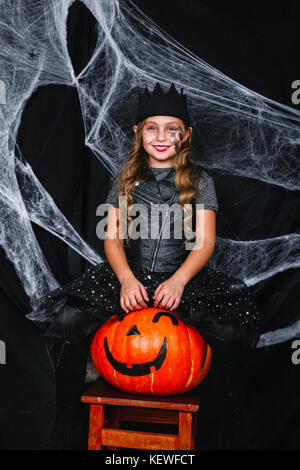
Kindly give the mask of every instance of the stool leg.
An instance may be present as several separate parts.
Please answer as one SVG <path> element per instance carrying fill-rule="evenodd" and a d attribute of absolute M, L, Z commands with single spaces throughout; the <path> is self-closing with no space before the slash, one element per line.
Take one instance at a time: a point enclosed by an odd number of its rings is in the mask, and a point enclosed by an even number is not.
<path fill-rule="evenodd" d="M 192 445 L 191 449 L 195 449 L 196 442 L 197 430 L 198 416 L 198 412 L 193 412 L 192 415 Z"/>
<path fill-rule="evenodd" d="M 190 450 L 193 448 L 192 445 L 192 412 L 186 412 L 180 411 L 179 414 L 179 420 L 178 425 L 179 423 L 178 436 L 178 450 Z"/>
<path fill-rule="evenodd" d="M 114 407 L 113 418 L 113 419 L 109 427 L 112 429 L 118 429 L 119 427 L 120 412 L 120 408 L 121 407 L 118 406 Z M 118 450 L 118 447 L 108 446 L 107 445 L 106 450 Z"/>
<path fill-rule="evenodd" d="M 98 405 L 94 405 L 90 405 L 89 427 L 89 431 L 88 450 L 102 450 L 102 428 L 104 420 L 104 405 L 96 404 Z"/>

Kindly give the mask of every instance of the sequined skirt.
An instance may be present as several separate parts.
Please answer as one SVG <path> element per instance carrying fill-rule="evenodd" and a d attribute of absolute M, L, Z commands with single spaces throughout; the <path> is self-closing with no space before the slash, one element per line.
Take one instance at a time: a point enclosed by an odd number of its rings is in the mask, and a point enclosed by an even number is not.
<path fill-rule="evenodd" d="M 210 342 L 214 339 L 225 341 L 238 340 L 243 348 L 250 349 L 256 347 L 261 331 L 261 316 L 252 298 L 250 290 L 243 281 L 206 266 L 187 283 L 184 289 L 180 304 L 173 312 L 184 322 L 194 325 L 203 336 Z M 48 336 L 79 338 L 91 336 L 109 317 L 116 314 L 121 318 L 125 313 L 120 304 L 120 283 L 107 261 L 90 268 L 82 275 L 61 287 L 51 292 L 34 303 L 33 310 L 26 316 L 31 320 Z M 163 272 L 143 271 L 132 268 L 134 275 L 144 286 L 147 291 L 150 302 L 147 303 L 149 307 L 153 307 L 153 294 L 157 287 L 171 276 L 171 272 Z"/>

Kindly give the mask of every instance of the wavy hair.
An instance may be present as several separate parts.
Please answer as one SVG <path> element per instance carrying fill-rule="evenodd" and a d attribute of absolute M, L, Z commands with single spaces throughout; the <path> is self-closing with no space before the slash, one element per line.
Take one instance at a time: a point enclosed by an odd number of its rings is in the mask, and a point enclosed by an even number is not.
<path fill-rule="evenodd" d="M 117 178 L 117 200 L 122 196 L 127 196 L 127 219 L 129 222 L 129 227 L 126 241 L 128 246 L 133 220 L 129 214 L 130 209 L 134 203 L 133 190 L 136 182 L 147 174 L 148 164 L 148 156 L 143 146 L 142 137 L 142 131 L 147 119 L 138 123 L 132 147 L 128 156 L 118 173 Z M 184 220 L 188 222 L 195 212 L 191 205 L 191 201 L 198 193 L 198 187 L 199 175 L 195 163 L 190 156 L 192 147 L 191 142 L 191 134 L 182 145 L 174 159 L 175 177 L 175 185 L 180 192 L 179 199 L 179 203 L 183 212 L 183 226 Z M 192 232 L 188 223 L 187 225 L 188 237 L 184 243 L 190 240 Z M 189 127 L 184 123 L 185 131 Z M 116 226 L 119 227 L 119 219 Z M 204 180 L 203 176 L 199 177 Z"/>

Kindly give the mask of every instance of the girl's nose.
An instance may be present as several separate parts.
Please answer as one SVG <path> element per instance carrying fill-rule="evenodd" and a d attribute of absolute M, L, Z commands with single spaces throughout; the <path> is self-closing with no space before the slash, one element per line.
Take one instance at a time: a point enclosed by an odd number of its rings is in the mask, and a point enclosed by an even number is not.
<path fill-rule="evenodd" d="M 165 130 L 164 129 L 160 129 L 159 131 L 158 129 L 158 137 L 157 135 L 158 140 L 167 140 L 167 134 Z"/>

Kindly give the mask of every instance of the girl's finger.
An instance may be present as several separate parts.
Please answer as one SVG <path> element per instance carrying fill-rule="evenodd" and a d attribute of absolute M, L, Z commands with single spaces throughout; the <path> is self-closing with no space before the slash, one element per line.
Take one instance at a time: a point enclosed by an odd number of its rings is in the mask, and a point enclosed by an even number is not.
<path fill-rule="evenodd" d="M 174 299 L 173 297 L 173 302 L 169 302 L 168 305 L 168 307 L 166 307 L 170 310 L 174 310 L 176 308 L 177 302 L 177 297 L 175 297 Z"/>
<path fill-rule="evenodd" d="M 131 310 L 137 310 L 138 306 L 138 304 L 135 297 L 135 294 L 131 294 L 130 296 L 130 300 Z"/>
<path fill-rule="evenodd" d="M 140 305 L 145 308 L 146 306 L 147 308 L 147 305 L 144 299 L 144 293 L 141 285 L 140 288 L 138 292 L 136 294 L 136 298 Z"/>
<path fill-rule="evenodd" d="M 153 304 L 155 308 L 156 307 L 158 306 L 161 299 L 163 295 L 160 293 L 161 294 L 157 294 L 157 297 L 156 295 L 155 299 Z M 154 299 L 154 296 L 153 297 Z"/>
<path fill-rule="evenodd" d="M 162 286 L 162 284 L 160 284 L 157 288 L 154 293 L 153 297 L 154 299 L 160 290 Z"/>
<path fill-rule="evenodd" d="M 178 298 L 180 299 L 177 299 L 172 307 L 172 310 L 175 310 L 180 304 L 180 300 L 182 299 Z"/>
<path fill-rule="evenodd" d="M 145 302 L 141 291 L 136 294 L 136 298 L 138 302 L 142 308 L 146 308 L 147 306 L 146 302 Z"/>
<path fill-rule="evenodd" d="M 121 296 L 120 304 L 121 308 L 127 313 L 128 313 L 128 310 L 125 306 L 124 302 L 124 298 L 122 297 Z"/>
<path fill-rule="evenodd" d="M 142 293 L 145 300 L 149 302 L 149 299 L 148 294 L 144 286 L 142 284 L 141 289 Z"/>
<path fill-rule="evenodd" d="M 160 304 L 161 308 L 165 308 L 165 309 L 169 308 L 166 306 L 169 304 L 170 298 L 168 295 L 165 295 L 163 299 Z"/>
<path fill-rule="evenodd" d="M 131 306 L 129 297 L 125 297 L 124 303 L 126 307 L 130 310 L 132 310 L 132 306 Z"/>
<path fill-rule="evenodd" d="M 140 293 L 136 292 L 132 295 L 131 299 L 131 303 L 133 308 L 133 310 L 137 310 L 143 308 L 143 304 L 140 302 L 139 298 L 139 294 Z"/>
<path fill-rule="evenodd" d="M 161 303 L 163 298 L 164 298 L 164 293 L 162 292 L 160 292 L 157 296 L 154 303 L 155 308 L 156 306 L 160 306 L 162 307 Z"/>
<path fill-rule="evenodd" d="M 175 298 L 171 296 L 169 299 L 170 300 L 166 303 L 166 307 L 164 308 L 170 309 L 173 305 L 175 301 Z"/>

